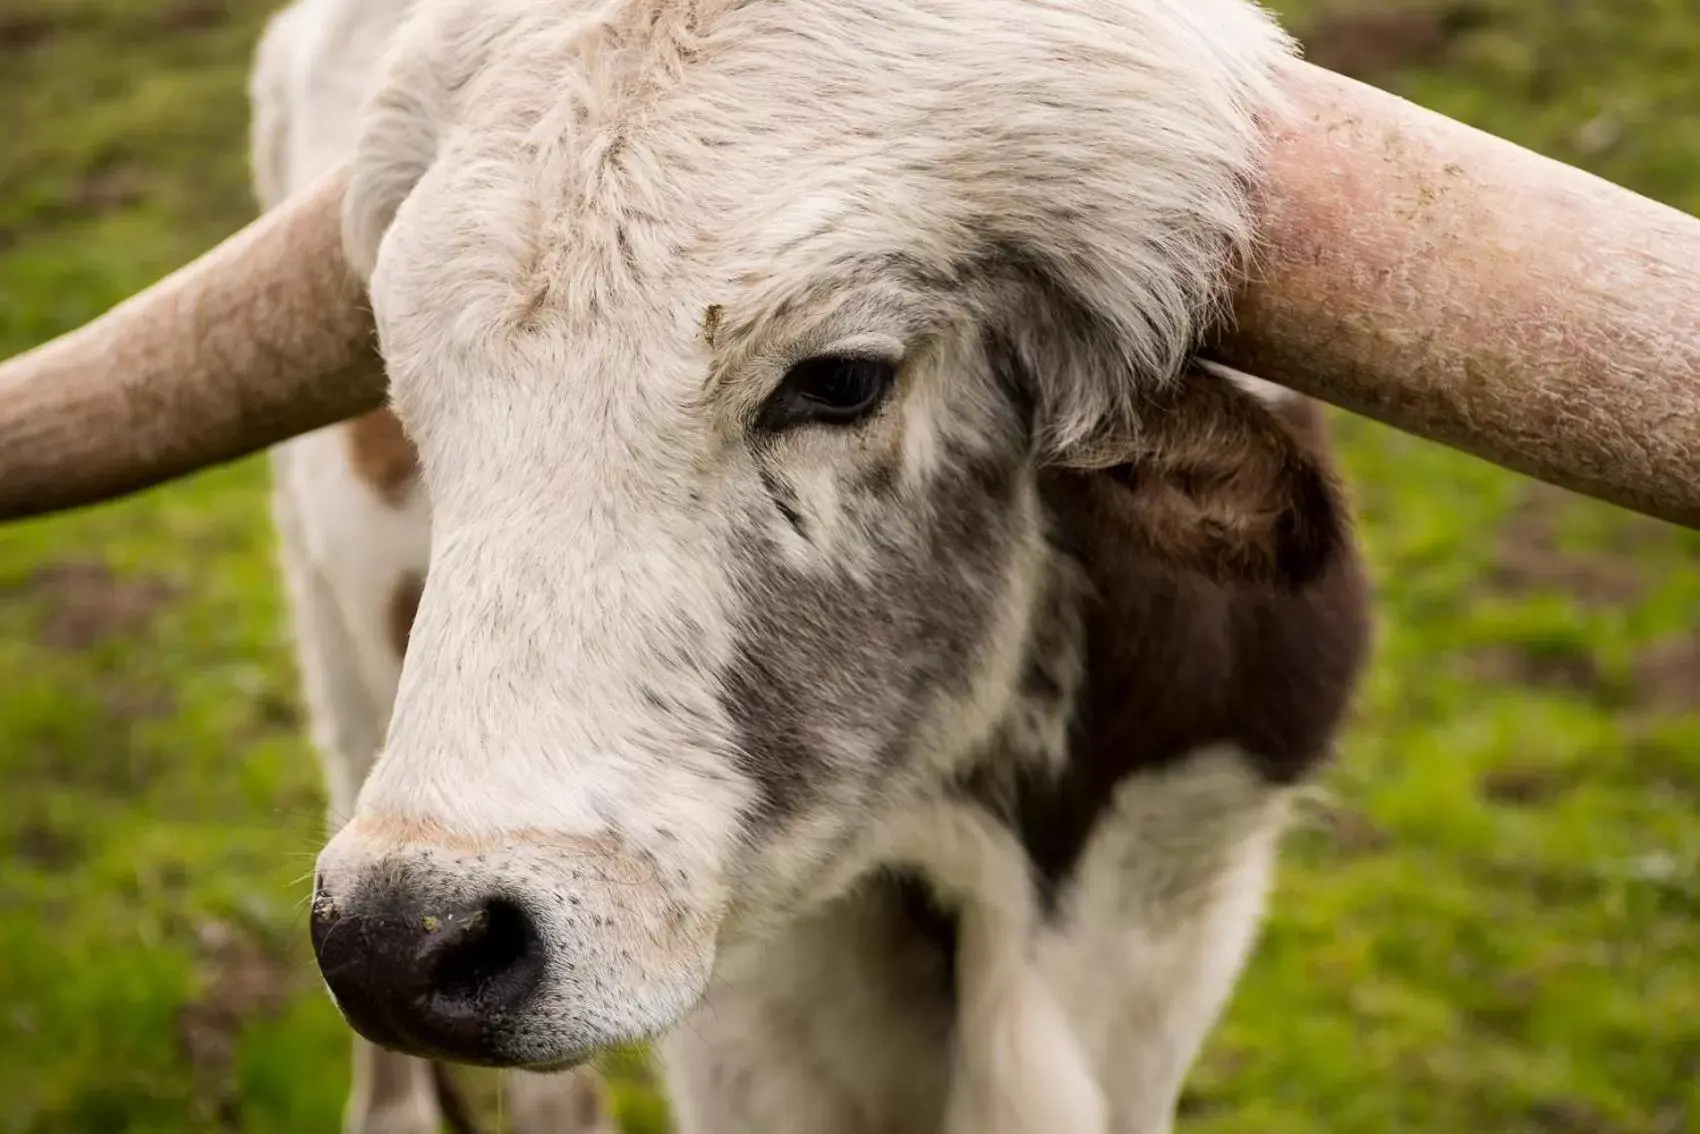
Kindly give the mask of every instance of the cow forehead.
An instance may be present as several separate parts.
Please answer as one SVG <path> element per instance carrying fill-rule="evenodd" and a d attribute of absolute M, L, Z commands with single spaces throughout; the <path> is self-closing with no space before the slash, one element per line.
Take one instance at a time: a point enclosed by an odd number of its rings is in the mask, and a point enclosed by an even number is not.
<path fill-rule="evenodd" d="M 847 0 L 833 4 L 699 2 L 581 5 L 456 0 L 444 8 L 498 29 L 417 55 L 462 58 L 395 79 L 408 113 L 366 130 L 355 163 L 376 184 L 410 181 L 378 253 L 371 289 L 399 406 L 464 397 L 466 382 L 503 382 L 553 397 L 562 374 L 598 372 L 597 382 L 639 382 L 670 406 L 747 330 L 784 333 L 785 317 L 833 292 L 850 260 L 911 263 L 920 277 L 947 278 L 985 240 L 1045 248 L 1081 288 L 1114 296 L 1156 354 L 1173 352 L 1249 229 L 1242 184 L 1258 148 L 1254 108 L 1269 101 L 1269 73 L 1284 44 L 1255 6 L 1236 0 Z"/>
<path fill-rule="evenodd" d="M 901 253 L 946 267 L 968 237 L 966 209 L 933 126 L 907 119 L 896 106 L 835 104 L 820 74 L 768 80 L 710 60 L 699 60 L 661 92 L 616 90 L 596 99 L 580 84 L 562 84 L 534 121 L 505 109 L 535 98 L 532 83 L 495 65 L 444 132 L 436 158 L 404 204 L 385 244 L 387 289 L 453 275 L 454 287 L 422 288 L 421 306 L 388 304 L 440 324 L 447 311 L 462 310 L 461 327 L 505 330 L 519 337 L 551 328 L 612 334 L 623 324 L 689 337 L 699 330 L 709 306 L 718 308 L 728 337 L 760 309 L 795 304 L 797 289 L 832 278 L 843 257 Z M 807 107 L 744 93 L 767 88 L 789 92 Z M 603 56 L 587 51 L 580 67 L 600 67 Z"/>

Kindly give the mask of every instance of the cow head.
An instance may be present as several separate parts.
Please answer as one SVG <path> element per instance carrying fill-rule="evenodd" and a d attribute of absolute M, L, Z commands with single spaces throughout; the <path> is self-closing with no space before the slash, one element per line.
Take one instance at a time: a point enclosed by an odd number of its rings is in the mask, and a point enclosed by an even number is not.
<path fill-rule="evenodd" d="M 679 6 L 578 14 L 564 5 L 456 0 L 427 6 L 404 35 L 368 110 L 344 212 L 349 251 L 368 277 L 394 407 L 419 449 L 434 522 L 432 557 L 388 738 L 351 820 L 321 855 L 314 922 L 321 967 L 353 1024 L 377 1041 L 456 1059 L 545 1066 L 668 1026 L 702 994 L 722 939 L 757 934 L 829 894 L 849 863 L 875 862 L 878 832 L 927 799 L 998 729 L 1018 681 L 1050 558 L 1040 471 L 1114 466 L 1150 552 L 1233 577 L 1299 584 L 1325 560 L 1339 529 L 1327 483 L 1258 401 L 1222 379 L 1180 370 L 1248 240 L 1258 122 L 1286 41 L 1240 0 L 1052 5 L 1007 1 Z"/>

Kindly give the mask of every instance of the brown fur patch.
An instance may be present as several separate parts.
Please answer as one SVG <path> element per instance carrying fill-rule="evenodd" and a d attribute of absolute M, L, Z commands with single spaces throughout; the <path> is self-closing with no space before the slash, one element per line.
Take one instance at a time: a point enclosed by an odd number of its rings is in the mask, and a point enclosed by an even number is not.
<path fill-rule="evenodd" d="M 422 576 L 414 571 L 403 575 L 392 594 L 389 612 L 389 624 L 390 640 L 398 658 L 404 657 L 410 639 L 411 629 L 421 599 L 424 581 Z"/>
<path fill-rule="evenodd" d="M 389 505 L 398 506 L 405 502 L 418 477 L 418 454 L 395 415 L 387 409 L 380 409 L 347 422 L 346 434 L 352 468 L 358 477 L 367 483 Z"/>
<path fill-rule="evenodd" d="M 1195 369 L 1173 388 L 1151 396 L 1144 410 L 1145 431 L 1126 445 L 1126 463 L 1110 470 L 1112 479 L 1130 491 L 1104 497 L 1111 509 L 1129 511 L 1116 525 L 1155 560 L 1224 585 L 1269 584 L 1291 588 L 1311 584 L 1335 558 L 1345 538 L 1345 510 L 1316 415 L 1296 406 L 1277 412 L 1227 381 Z"/>
<path fill-rule="evenodd" d="M 1272 413 L 1201 384 L 1202 402 L 1182 393 L 1167 424 L 1152 415 L 1148 437 L 1128 447 L 1127 458 L 1139 466 L 1131 479 L 1102 472 L 1055 472 L 1042 485 L 1065 547 L 1085 571 L 1091 599 L 1084 611 L 1087 680 L 1074 717 L 1066 772 L 1022 783 L 1011 817 L 1052 902 L 1125 776 L 1170 766 L 1211 745 L 1232 744 L 1266 782 L 1288 784 L 1304 781 L 1330 756 L 1372 647 L 1369 584 L 1335 479 L 1326 426 L 1318 405 L 1299 398 Z"/>

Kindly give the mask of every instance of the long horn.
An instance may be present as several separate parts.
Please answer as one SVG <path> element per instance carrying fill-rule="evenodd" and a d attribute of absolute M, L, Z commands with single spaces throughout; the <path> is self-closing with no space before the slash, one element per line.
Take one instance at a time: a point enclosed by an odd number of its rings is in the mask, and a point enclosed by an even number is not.
<path fill-rule="evenodd" d="M 1289 85 L 1299 114 L 1273 141 L 1261 203 L 1263 253 L 1253 281 L 1237 300 L 1233 327 L 1209 353 L 1232 367 L 1543 480 L 1686 526 L 1700 528 L 1700 220 L 1351 79 L 1300 63 Z"/>
<path fill-rule="evenodd" d="M 0 521 L 59 511 L 110 499 L 243 455 L 382 405 L 387 389 L 363 292 L 341 253 L 340 209 L 346 176 L 335 170 L 268 212 L 200 258 L 74 331 L 0 365 Z"/>

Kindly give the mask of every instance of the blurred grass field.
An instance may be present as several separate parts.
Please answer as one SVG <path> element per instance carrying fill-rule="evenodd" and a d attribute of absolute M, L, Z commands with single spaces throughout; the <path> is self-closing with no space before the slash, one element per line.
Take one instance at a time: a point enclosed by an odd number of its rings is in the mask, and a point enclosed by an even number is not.
<path fill-rule="evenodd" d="M 1344 416 L 1340 431 L 1382 610 L 1379 654 L 1326 802 L 1290 841 L 1270 932 L 1189 1087 L 1180 1129 L 1188 1134 L 1383 1134 L 1388 1131 L 1664 1134 L 1700 1130 L 1700 538 L 1550 489 Z M 0 1132 L 336 1131 L 347 1082 L 347 1036 L 311 970 L 301 906 L 320 829 L 318 771 L 307 746 L 273 565 L 263 462 L 252 460 L 114 505 L 0 531 Z M 0 7 L 0 357 L 91 318 L 248 220 L 245 73 L 268 0 L 5 0 Z M 1276 5 L 1322 61 L 1694 213 L 1700 213 L 1700 10 L 1692 0 L 1484 0 L 1472 4 L 1291 1 Z M 629 1130 L 660 1129 L 639 1063 L 617 1067 Z"/>

